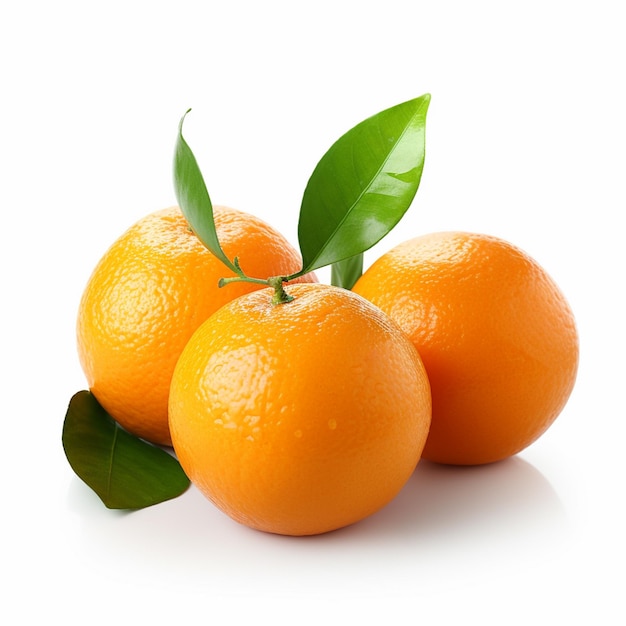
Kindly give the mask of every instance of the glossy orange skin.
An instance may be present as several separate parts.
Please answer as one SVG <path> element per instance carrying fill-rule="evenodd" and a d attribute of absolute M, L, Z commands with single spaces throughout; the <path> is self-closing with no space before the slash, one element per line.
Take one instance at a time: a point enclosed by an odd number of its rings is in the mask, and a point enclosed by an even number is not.
<path fill-rule="evenodd" d="M 238 522 L 258 530 L 287 535 L 321 534 L 356 522 L 385 506 L 402 488 L 418 463 L 430 423 L 431 407 L 429 383 L 418 352 L 397 326 L 368 302 L 346 290 L 318 284 L 287 287 L 294 300 L 286 304 L 271 305 L 272 290 L 259 291 L 233 301 L 214 314 L 196 332 L 181 355 L 173 377 L 170 396 L 170 426 L 176 455 L 189 478 L 214 504 Z"/>
<path fill-rule="evenodd" d="M 170 380 L 178 357 L 196 328 L 221 306 L 238 296 L 260 287 L 250 283 L 237 283 L 218 288 L 218 279 L 234 275 L 193 235 L 179 207 L 171 207 L 146 216 L 126 231 L 106 252 L 92 273 L 80 302 L 77 325 L 78 354 L 91 391 L 111 416 L 130 432 L 156 444 L 171 445 L 167 413 Z M 291 275 L 302 267 L 300 256 L 282 235 L 256 217 L 225 207 L 214 207 L 216 227 L 223 250 L 230 259 L 238 256 L 243 270 L 253 276 L 264 278 L 276 275 Z M 311 274 L 303 280 L 316 280 Z"/>
<path fill-rule="evenodd" d="M 444 232 L 418 237 L 399 245 L 376 260 L 353 287 L 354 291 L 377 305 L 399 324 L 411 339 L 421 355 L 430 379 L 433 401 L 433 418 L 423 457 L 440 463 L 472 465 L 497 461 L 518 453 L 538 438 L 553 422 L 565 406 L 575 383 L 579 354 L 578 336 L 573 314 L 561 291 L 541 266 L 524 252 L 503 240 L 485 235 L 460 232 Z"/>

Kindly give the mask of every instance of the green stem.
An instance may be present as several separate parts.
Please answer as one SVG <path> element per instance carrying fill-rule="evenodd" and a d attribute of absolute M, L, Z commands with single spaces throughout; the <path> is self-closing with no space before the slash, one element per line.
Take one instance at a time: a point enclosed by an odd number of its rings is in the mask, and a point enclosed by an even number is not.
<path fill-rule="evenodd" d="M 283 276 L 282 278 L 283 282 L 290 282 L 305 275 L 309 273 L 309 271 L 308 271 L 303 268 L 302 269 L 295 273 L 288 276 Z"/>
<path fill-rule="evenodd" d="M 221 288 L 228 284 L 235 282 L 247 282 L 257 284 L 269 285 L 267 279 L 259 279 L 247 276 L 241 268 L 238 257 L 235 257 L 232 264 L 228 266 L 236 272 L 237 276 L 226 278 L 220 278 L 218 285 Z"/>
<path fill-rule="evenodd" d="M 285 291 L 283 286 L 284 278 L 285 277 L 278 276 L 272 277 L 267 280 L 268 285 L 274 289 L 274 294 L 272 300 L 272 304 L 283 304 L 291 301 L 295 298 L 290 295 Z"/>
<path fill-rule="evenodd" d="M 269 286 L 269 283 L 267 279 L 259 279 L 242 275 L 226 278 L 220 278 L 218 284 L 220 288 L 225 286 L 231 283 L 241 282 L 245 282 L 263 285 Z"/>
<path fill-rule="evenodd" d="M 283 283 L 290 279 L 281 276 L 277 276 L 266 279 L 260 279 L 247 276 L 240 267 L 237 257 L 234 260 L 234 268 L 237 274 L 236 276 L 225 278 L 220 278 L 218 285 L 220 288 L 235 282 L 246 282 L 260 285 L 264 285 L 274 288 L 274 293 L 272 299 L 272 304 L 280 304 L 292 301 L 295 298 L 284 291 Z"/>

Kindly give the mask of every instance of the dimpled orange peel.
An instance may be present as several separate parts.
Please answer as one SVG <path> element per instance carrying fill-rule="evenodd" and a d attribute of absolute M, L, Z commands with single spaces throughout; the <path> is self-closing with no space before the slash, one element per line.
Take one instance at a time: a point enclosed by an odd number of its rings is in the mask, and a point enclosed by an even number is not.
<path fill-rule="evenodd" d="M 171 207 L 151 214 L 141 219 L 115 241 L 96 266 L 83 293 L 79 308 L 77 327 L 78 353 L 90 390 L 111 416 L 128 431 L 156 444 L 171 445 L 167 414 L 169 387 L 175 364 L 186 343 L 198 326 L 220 307 L 235 297 L 259 288 L 257 284 L 240 282 L 223 289 L 218 287 L 219 278 L 232 274 L 200 241 L 192 231 L 179 208 Z M 292 274 L 301 268 L 301 257 L 282 235 L 257 217 L 226 207 L 214 207 L 215 223 L 224 251 L 231 256 L 237 255 L 242 268 L 252 275 Z M 316 280 L 314 275 L 307 275 L 299 280 Z"/>
<path fill-rule="evenodd" d="M 381 311 L 350 291 L 318 283 L 287 286 L 292 302 L 272 304 L 272 289 L 264 289 L 232 300 L 203 323 L 185 347 L 174 372 L 169 401 L 172 440 L 177 457 L 190 479 L 211 501 L 234 520 L 257 530 L 288 535 L 309 535 L 327 532 L 359 521 L 385 506 L 402 488 L 418 463 L 430 424 L 431 404 L 429 383 L 420 356 L 403 332 Z"/>
<path fill-rule="evenodd" d="M 564 408 L 575 384 L 579 352 L 578 335 L 572 310 L 558 287 L 543 268 L 527 254 L 506 241 L 487 235 L 462 232 L 444 232 L 421 236 L 400 244 L 374 261 L 352 289 L 379 307 L 400 325 L 416 347 L 424 362 L 432 388 L 433 414 L 430 432 L 423 454 L 424 458 L 441 463 L 474 465 L 498 461 L 520 452 L 543 434 Z"/>

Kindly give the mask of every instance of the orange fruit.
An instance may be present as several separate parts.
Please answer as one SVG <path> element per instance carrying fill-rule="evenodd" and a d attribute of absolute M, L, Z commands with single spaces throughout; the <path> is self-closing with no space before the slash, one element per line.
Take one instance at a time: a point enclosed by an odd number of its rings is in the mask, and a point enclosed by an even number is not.
<path fill-rule="evenodd" d="M 400 244 L 377 259 L 354 285 L 353 290 L 378 306 L 400 325 L 418 349 L 428 373 L 432 390 L 433 412 L 430 432 L 423 454 L 424 458 L 441 463 L 474 465 L 497 461 L 518 453 L 538 438 L 553 422 L 566 404 L 574 385 L 578 363 L 578 337 L 573 314 L 561 291 L 541 266 L 524 252 L 507 242 L 491 236 L 461 232 L 445 232 L 422 236 Z"/>
<path fill-rule="evenodd" d="M 350 291 L 321 284 L 300 284 L 286 289 L 295 298 L 289 303 L 271 305 L 272 289 L 266 289 L 238 298 L 216 312 L 197 330 L 185 348 L 176 366 L 170 392 L 170 425 L 175 453 L 191 481 L 221 510 L 240 523 L 261 531 L 289 535 L 319 534 L 357 522 L 389 503 L 410 477 L 420 457 L 430 422 L 431 401 L 428 379 L 417 351 L 401 330 L 378 309 Z"/>
<path fill-rule="evenodd" d="M 186 343 L 198 326 L 220 307 L 232 299 L 260 287 L 250 283 L 235 283 L 223 288 L 218 288 L 218 279 L 234 275 L 193 235 L 179 207 L 172 207 L 148 215 L 129 228 L 106 252 L 93 271 L 80 302 L 77 326 L 77 337 L 79 358 L 92 393 L 116 421 L 131 433 L 157 444 L 171 445 L 167 413 L 169 386 L 175 364 Z M 295 273 L 302 267 L 300 256 L 284 237 L 258 218 L 226 207 L 213 207 L 216 227 L 222 248 L 229 258 L 239 257 L 241 267 L 248 275 L 262 278 Z M 302 280 L 316 280 L 312 275 Z"/>

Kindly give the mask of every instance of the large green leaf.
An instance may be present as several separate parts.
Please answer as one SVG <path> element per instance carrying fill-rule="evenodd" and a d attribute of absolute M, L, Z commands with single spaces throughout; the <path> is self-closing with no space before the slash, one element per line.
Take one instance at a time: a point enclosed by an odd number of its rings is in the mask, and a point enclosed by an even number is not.
<path fill-rule="evenodd" d="M 218 239 L 213 216 L 213 207 L 202 174 L 195 157 L 182 135 L 182 126 L 189 109 L 181 119 L 179 125 L 174 157 L 173 172 L 175 192 L 179 206 L 191 228 L 208 249 L 227 266 L 234 271 L 238 272 L 237 268 L 226 256 L 222 249 Z"/>
<path fill-rule="evenodd" d="M 303 271 L 308 272 L 360 254 L 378 242 L 397 224 L 411 204 L 419 186 L 425 158 L 425 123 L 431 95 L 427 94 L 385 110 L 365 120 L 350 130 L 336 141 L 318 163 L 309 180 L 303 196 L 298 227 L 298 237 L 304 263 Z"/>
<path fill-rule="evenodd" d="M 71 398 L 64 422 L 62 440 L 66 456 L 75 473 L 94 490 L 109 509 L 140 509 L 179 496 L 188 488 L 190 482 L 175 458 L 164 450 L 135 437 L 124 430 L 111 418 L 89 391 L 79 391 Z"/>

